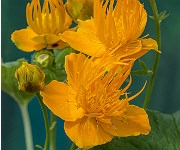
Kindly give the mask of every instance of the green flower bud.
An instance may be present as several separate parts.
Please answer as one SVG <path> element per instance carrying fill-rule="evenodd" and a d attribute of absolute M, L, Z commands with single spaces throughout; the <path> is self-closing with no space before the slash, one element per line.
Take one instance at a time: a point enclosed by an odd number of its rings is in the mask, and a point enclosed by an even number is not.
<path fill-rule="evenodd" d="M 45 80 L 45 75 L 44 73 L 39 66 L 30 64 L 26 63 L 28 62 L 23 62 L 20 68 L 16 69 L 15 74 L 16 79 L 17 77 L 18 83 L 18 89 L 28 93 L 36 93 L 40 91 L 44 88 L 45 84 L 44 82 Z"/>
<path fill-rule="evenodd" d="M 53 52 L 49 50 L 44 49 L 40 51 L 37 51 L 35 55 L 35 60 L 34 60 L 36 64 L 42 67 L 43 68 L 51 68 L 53 65 L 54 60 L 54 56 Z"/>
<path fill-rule="evenodd" d="M 68 13 L 72 19 L 76 22 L 78 18 L 79 19 L 84 20 L 91 19 L 91 18 L 93 15 L 93 6 L 94 0 L 67 0 L 66 7 Z"/>

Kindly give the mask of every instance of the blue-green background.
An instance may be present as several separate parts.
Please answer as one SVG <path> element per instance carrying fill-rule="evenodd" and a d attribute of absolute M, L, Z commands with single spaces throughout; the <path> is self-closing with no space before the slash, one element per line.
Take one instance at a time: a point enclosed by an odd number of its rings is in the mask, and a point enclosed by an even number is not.
<path fill-rule="evenodd" d="M 165 10 L 171 15 L 162 22 L 162 52 L 153 92 L 149 106 L 149 108 L 154 110 L 158 110 L 164 113 L 172 113 L 180 108 L 180 11 L 179 0 L 168 0 L 164 1 L 158 0 L 157 2 L 158 8 L 160 12 Z M 23 57 L 30 60 L 30 53 L 26 53 L 17 49 L 11 41 L 10 39 L 11 33 L 15 30 L 27 27 L 25 15 L 25 10 L 26 4 L 30 1 L 26 0 L 2 0 L 1 3 L 1 24 L 1 55 L 4 62 L 13 61 Z M 6 93 L 2 92 L 1 111 L 2 114 L 1 119 L 1 138 L 2 150 L 25 150 L 24 137 L 23 129 L 20 111 L 15 101 L 9 96 Z M 32 128 L 34 139 L 34 144 L 38 144 L 43 145 L 45 136 L 44 128 L 43 119 L 40 107 L 36 99 L 33 99 L 29 105 L 29 109 L 30 117 L 32 124 Z M 58 118 L 57 131 L 57 150 L 65 150 L 69 148 L 71 144 L 71 142 L 66 136 L 63 129 L 63 121 Z M 150 78 L 148 77 L 137 77 L 133 76 L 133 82 L 130 90 L 132 94 L 138 92 L 142 87 L 144 82 Z M 149 37 L 155 38 L 154 24 L 152 20 L 148 18 L 148 23 L 145 31 L 142 35 L 150 34 Z M 148 67 L 151 68 L 153 63 L 154 51 L 151 51 L 142 58 L 146 63 Z M 140 96 L 131 102 L 141 106 L 142 106 L 143 101 L 146 91 L 147 87 Z M 141 0 L 144 4 L 147 10 L 148 14 L 152 15 L 152 14 L 148 0 Z M 136 63 L 134 69 L 138 67 L 138 63 Z"/>

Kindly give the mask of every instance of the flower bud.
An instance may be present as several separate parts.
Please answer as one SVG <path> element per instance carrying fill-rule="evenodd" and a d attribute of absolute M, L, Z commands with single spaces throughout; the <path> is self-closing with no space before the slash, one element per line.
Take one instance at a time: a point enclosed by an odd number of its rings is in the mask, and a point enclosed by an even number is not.
<path fill-rule="evenodd" d="M 93 6 L 94 0 L 67 0 L 66 7 L 68 13 L 75 22 L 77 21 L 77 19 L 85 20 L 90 19 L 93 15 Z"/>
<path fill-rule="evenodd" d="M 49 50 L 44 49 L 40 51 L 37 51 L 35 55 L 35 60 L 34 60 L 36 64 L 42 67 L 43 68 L 52 68 L 52 67 L 54 60 L 54 56 L 53 52 Z"/>
<path fill-rule="evenodd" d="M 18 83 L 18 89 L 24 91 L 28 93 L 36 93 L 43 89 L 45 85 L 44 81 L 45 79 L 45 75 L 44 73 L 39 66 L 30 64 L 26 63 L 28 62 L 23 62 L 21 67 L 17 69 L 16 68 L 15 75 L 16 79 L 17 77 Z"/>

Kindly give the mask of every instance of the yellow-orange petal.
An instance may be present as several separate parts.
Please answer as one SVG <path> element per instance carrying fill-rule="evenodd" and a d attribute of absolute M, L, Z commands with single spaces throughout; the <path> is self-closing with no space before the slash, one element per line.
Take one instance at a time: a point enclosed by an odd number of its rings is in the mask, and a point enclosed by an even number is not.
<path fill-rule="evenodd" d="M 61 35 L 61 39 L 64 41 L 69 43 L 71 47 L 72 47 L 77 50 L 86 54 L 92 56 L 100 57 L 104 53 L 106 48 L 105 47 L 100 40 L 96 36 L 95 26 L 94 25 L 92 20 L 88 20 L 84 21 L 79 21 L 79 27 L 77 32 L 70 31 L 66 31 Z"/>
<path fill-rule="evenodd" d="M 161 51 L 158 51 L 158 44 L 157 43 L 154 39 L 150 38 L 147 39 L 143 38 L 142 40 L 141 38 L 142 44 L 142 49 L 145 50 L 147 49 L 148 50 L 152 49 L 157 51 L 159 52 Z"/>
<path fill-rule="evenodd" d="M 78 121 L 72 122 L 66 121 L 64 127 L 66 133 L 69 138 L 80 148 L 82 148 L 87 149 L 97 145 L 100 145 L 108 142 L 112 140 L 113 136 L 105 131 L 104 130 L 97 122 L 95 118 L 89 118 L 86 116 L 83 117 L 83 118 L 76 120 Z"/>
<path fill-rule="evenodd" d="M 150 50 L 152 49 L 159 52 L 158 50 L 158 46 L 156 41 L 151 38 L 147 38 L 149 39 L 138 39 L 127 44 L 121 47 L 117 50 L 115 51 L 115 55 L 120 59 L 131 59 L 135 60 L 139 58 L 145 54 Z"/>
<path fill-rule="evenodd" d="M 49 45 L 47 44 L 53 44 L 59 41 L 60 39 L 61 38 L 57 35 L 49 34 L 46 34 L 42 35 L 38 35 L 32 38 L 32 40 L 36 42 L 37 43 L 41 43 Z"/>
<path fill-rule="evenodd" d="M 148 116 L 146 112 L 143 108 L 138 107 L 134 105 L 129 105 L 128 107 L 127 105 L 126 111 L 123 115 L 115 117 L 109 117 L 111 120 L 111 124 L 100 123 L 105 131 L 115 136 L 123 137 L 130 136 L 136 136 L 141 134 L 145 134 L 146 135 L 150 132 L 151 128 L 149 122 Z"/>
<path fill-rule="evenodd" d="M 134 40 L 136 41 L 132 41 L 132 42 L 122 46 L 118 48 L 115 52 L 115 57 L 119 58 L 117 59 L 123 59 L 121 58 L 126 59 L 136 59 L 138 58 L 134 57 L 134 55 L 141 51 L 142 47 L 142 44 L 140 40 Z"/>
<path fill-rule="evenodd" d="M 150 50 L 154 50 L 159 52 L 161 51 L 158 51 L 158 47 L 157 43 L 154 39 L 150 38 L 146 39 L 139 39 L 139 40 L 141 43 L 141 49 L 135 53 L 131 53 L 133 54 L 128 56 L 125 58 L 132 59 L 137 59 L 144 55 L 145 54 Z"/>
<path fill-rule="evenodd" d="M 66 56 L 65 59 L 65 68 L 67 75 L 68 84 L 72 86 L 74 89 L 78 90 L 78 84 L 79 86 L 84 79 L 84 77 L 82 77 L 86 74 L 83 72 L 82 74 L 82 70 L 89 69 L 89 67 L 88 69 L 86 65 L 86 69 L 84 65 L 86 59 L 88 59 L 84 56 L 86 55 L 80 54 L 71 53 L 71 54 Z"/>
<path fill-rule="evenodd" d="M 54 49 L 61 50 L 69 45 L 69 44 L 61 40 L 58 41 L 58 42 L 51 44 L 48 45 L 48 49 Z"/>
<path fill-rule="evenodd" d="M 43 98 L 43 102 L 54 114 L 58 116 L 62 119 L 68 121 L 74 121 L 82 117 L 83 113 L 83 109 L 79 107 L 75 97 L 76 97 L 75 93 L 72 92 L 74 91 L 70 89 L 67 84 L 54 80 L 48 84 L 41 93 L 40 93 Z"/>
<path fill-rule="evenodd" d="M 65 17 L 63 29 L 61 33 L 62 33 L 67 30 L 68 30 L 72 23 L 72 19 L 71 18 L 67 12 L 66 10 L 65 12 Z"/>
<path fill-rule="evenodd" d="M 19 49 L 24 51 L 29 52 L 36 50 L 40 50 L 46 46 L 46 45 L 42 43 L 38 43 L 32 40 L 32 38 L 33 38 L 38 35 L 29 28 L 26 29 L 23 29 L 14 31 L 11 36 L 11 39 Z"/>

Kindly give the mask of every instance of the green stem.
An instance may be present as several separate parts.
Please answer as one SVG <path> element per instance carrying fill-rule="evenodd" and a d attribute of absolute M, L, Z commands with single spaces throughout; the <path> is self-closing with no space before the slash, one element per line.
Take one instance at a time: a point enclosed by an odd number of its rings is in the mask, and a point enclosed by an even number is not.
<path fill-rule="evenodd" d="M 39 93 L 36 93 L 36 95 L 41 107 L 44 119 L 46 133 L 46 137 L 45 141 L 44 148 L 43 150 L 48 150 L 49 138 L 50 135 L 49 130 L 49 124 L 47 111 L 45 106 L 43 102 L 42 103 L 42 98 Z"/>
<path fill-rule="evenodd" d="M 56 131 L 56 117 L 51 111 L 50 114 L 50 124 L 52 128 L 50 130 L 50 150 L 56 150 L 56 133 L 55 135 Z M 52 126 L 53 124 L 53 128 Z"/>
<path fill-rule="evenodd" d="M 70 146 L 70 150 L 75 150 L 76 146 L 75 143 L 72 143 L 71 148 Z"/>
<path fill-rule="evenodd" d="M 158 52 L 156 52 L 154 62 L 152 72 L 153 70 L 153 73 L 151 77 L 150 76 L 150 80 L 149 84 L 143 105 L 144 108 L 147 108 L 148 104 L 150 100 L 154 84 L 156 74 L 158 67 L 160 57 L 160 53 Z M 155 0 L 149 0 L 150 2 L 151 7 L 153 12 L 154 20 L 156 32 L 156 39 L 158 46 L 159 52 L 161 49 L 161 34 L 160 21 L 158 15 L 158 11 L 157 6 L 155 2 Z"/>
<path fill-rule="evenodd" d="M 26 150 L 34 150 L 33 140 L 32 135 L 31 125 L 28 111 L 28 104 L 24 104 L 24 105 L 19 104 L 19 107 L 21 111 L 23 123 L 24 128 L 25 140 L 26 146 Z"/>

